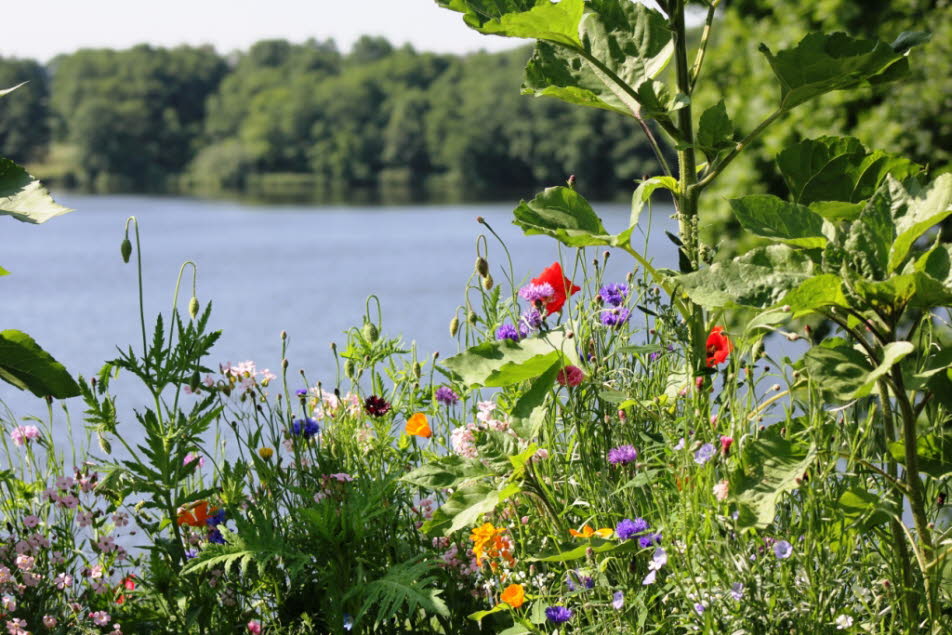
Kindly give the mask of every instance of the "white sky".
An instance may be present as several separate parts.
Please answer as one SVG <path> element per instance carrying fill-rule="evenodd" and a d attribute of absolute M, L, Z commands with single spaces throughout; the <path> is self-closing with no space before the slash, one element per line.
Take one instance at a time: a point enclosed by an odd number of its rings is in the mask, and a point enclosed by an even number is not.
<path fill-rule="evenodd" d="M 365 34 L 385 36 L 397 46 L 410 42 L 417 50 L 460 53 L 482 49 L 497 51 L 520 45 L 526 41 L 478 34 L 464 25 L 461 14 L 438 7 L 433 0 L 230 0 L 162 0 L 158 2 L 139 0 L 34 0 L 28 4 L 20 2 L 21 14 L 11 8 L 0 36 L 0 56 L 31 58 L 44 62 L 56 55 L 86 47 L 126 48 L 142 42 L 163 46 L 213 44 L 220 54 L 246 48 L 255 41 L 270 38 L 285 38 L 298 43 L 312 37 L 323 40 L 332 37 L 342 51 L 347 51 L 358 37 Z"/>

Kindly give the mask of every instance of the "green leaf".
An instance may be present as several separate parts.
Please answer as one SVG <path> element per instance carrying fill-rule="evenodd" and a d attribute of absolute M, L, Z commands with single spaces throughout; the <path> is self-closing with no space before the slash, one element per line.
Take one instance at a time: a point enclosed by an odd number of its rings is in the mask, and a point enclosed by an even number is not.
<path fill-rule="evenodd" d="M 475 346 L 445 361 L 445 366 L 460 376 L 464 385 L 471 386 L 500 387 L 536 378 L 558 363 L 562 366 L 577 363 L 578 359 L 573 341 L 567 339 L 562 330 L 554 330 L 543 335 L 514 342 L 507 340 L 488 342 Z"/>
<path fill-rule="evenodd" d="M 467 616 L 470 619 L 479 622 L 486 617 L 493 614 L 511 610 L 507 604 L 500 602 L 493 607 L 492 609 L 479 611 L 473 613 Z"/>
<path fill-rule="evenodd" d="M 876 192 L 865 206 L 857 219 L 850 225 L 844 245 L 850 268 L 864 278 L 876 280 L 881 280 L 887 277 L 889 253 L 896 236 L 896 230 L 893 218 L 895 208 L 905 206 L 905 190 L 894 180 L 888 179 Z"/>
<path fill-rule="evenodd" d="M 757 235 L 780 241 L 793 246 L 811 249 L 823 248 L 828 241 L 823 233 L 824 220 L 805 206 L 786 202 L 772 195 L 751 195 L 738 199 L 732 199 L 730 203 L 736 217 L 743 227 Z"/>
<path fill-rule="evenodd" d="M 25 81 L 12 87 L 4 89 L 0 89 L 0 98 L 16 90 L 24 85 L 29 82 Z"/>
<path fill-rule="evenodd" d="M 660 188 L 666 189 L 676 194 L 679 188 L 677 180 L 669 176 L 657 176 L 641 181 L 634 192 L 632 198 L 631 212 L 629 220 L 629 227 L 632 228 L 638 224 L 641 213 L 646 203 L 650 201 L 651 197 L 656 190 Z"/>
<path fill-rule="evenodd" d="M 914 268 L 915 271 L 920 271 L 926 274 L 940 282 L 947 287 L 952 287 L 952 244 L 946 243 L 940 243 L 921 256 L 917 261 Z"/>
<path fill-rule="evenodd" d="M 795 319 L 812 313 L 818 309 L 829 306 L 847 307 L 848 303 L 842 288 L 842 278 L 834 274 L 821 274 L 809 278 L 783 296 L 779 304 L 788 305 L 791 309 L 791 318 Z"/>
<path fill-rule="evenodd" d="M 0 331 L 0 378 L 18 388 L 28 390 L 38 397 L 51 396 L 58 399 L 63 399 L 80 395 L 80 388 L 65 368 L 38 345 L 28 334 L 15 330 Z"/>
<path fill-rule="evenodd" d="M 526 235 L 546 234 L 571 247 L 611 245 L 614 237 L 609 236 L 600 219 L 585 199 L 574 190 L 565 186 L 549 187 L 529 202 L 522 201 L 514 211 L 514 224 L 522 228 Z"/>
<path fill-rule="evenodd" d="M 716 263 L 705 269 L 676 277 L 687 295 L 696 303 L 709 308 L 731 308 L 739 306 L 763 308 L 776 304 L 783 295 L 811 276 L 813 265 L 807 256 L 785 245 L 775 245 L 756 249 L 728 263 Z"/>
<path fill-rule="evenodd" d="M 1 266 L 0 269 L 0 276 L 10 275 L 9 274 L 9 272 L 3 268 Z"/>
<path fill-rule="evenodd" d="M 641 4 L 614 0 L 593 0 L 587 4 L 587 10 L 578 27 L 582 45 L 578 50 L 539 42 L 526 68 L 523 93 L 539 96 L 552 96 L 576 104 L 616 111 L 630 116 L 646 108 L 645 116 L 666 115 L 662 111 L 674 105 L 677 100 L 650 83 L 665 67 L 673 52 L 673 42 L 664 16 Z"/>
<path fill-rule="evenodd" d="M 561 368 L 561 364 L 554 364 L 533 381 L 529 389 L 521 395 L 510 413 L 510 427 L 524 439 L 531 439 L 537 437 L 547 412 L 546 400 L 552 389 Z"/>
<path fill-rule="evenodd" d="M 737 522 L 742 527 L 766 528 L 774 521 L 777 503 L 784 494 L 798 487 L 798 481 L 814 461 L 816 454 L 816 447 L 786 440 L 780 436 L 776 425 L 761 434 L 760 438 L 743 446 L 742 461 L 745 472 L 732 475 L 730 488 L 732 501 L 736 503 L 739 512 Z"/>
<path fill-rule="evenodd" d="M 418 467 L 404 476 L 399 480 L 430 490 L 439 490 L 455 487 L 468 480 L 494 474 L 477 460 L 465 458 L 454 454 L 450 454 Z"/>
<path fill-rule="evenodd" d="M 899 511 L 895 501 L 880 493 L 872 493 L 855 486 L 843 492 L 838 500 L 838 504 L 846 520 L 863 532 L 868 531 L 877 526 L 887 523 L 894 515 L 898 515 Z"/>
<path fill-rule="evenodd" d="M 813 379 L 824 391 L 832 394 L 837 398 L 845 401 L 868 396 L 876 386 L 879 379 L 887 375 L 892 367 L 915 350 L 914 344 L 905 341 L 891 342 L 882 349 L 882 360 L 876 368 L 871 368 L 866 355 L 847 345 L 840 344 L 838 339 L 830 344 L 812 348 L 804 357 L 805 366 Z"/>
<path fill-rule="evenodd" d="M 535 557 L 528 558 L 530 562 L 536 561 L 545 562 L 566 562 L 586 558 L 587 549 L 591 548 L 593 552 L 599 554 L 616 552 L 621 553 L 638 550 L 638 544 L 636 540 L 616 541 L 603 539 L 595 537 L 584 540 L 564 543 L 551 552 Z"/>
<path fill-rule="evenodd" d="M 922 167 L 905 158 L 879 151 L 869 152 L 857 138 L 825 136 L 815 139 L 803 141 L 788 147 L 777 156 L 777 163 L 794 201 L 802 205 L 809 205 L 822 201 L 835 201 L 841 204 L 815 207 L 814 211 L 831 220 L 854 216 L 857 208 L 842 204 L 859 202 L 871 197 L 889 174 L 901 181 L 922 172 Z"/>
<path fill-rule="evenodd" d="M 827 34 L 811 33 L 804 38 L 794 48 L 781 51 L 774 55 L 764 44 L 759 49 L 766 57 L 781 84 L 780 110 L 788 110 L 813 98 L 831 91 L 847 89 L 867 83 L 876 83 L 896 79 L 908 71 L 908 63 L 904 56 L 888 45 L 879 41 L 854 39 L 842 33 Z"/>
<path fill-rule="evenodd" d="M 873 308 L 888 308 L 895 310 L 907 307 L 911 308 L 926 309 L 946 306 L 952 303 L 952 290 L 941 282 L 922 272 L 889 277 L 886 281 L 869 281 L 861 278 L 854 281 L 854 290 Z"/>
<path fill-rule="evenodd" d="M 919 471 L 938 479 L 945 478 L 952 473 L 952 436 L 941 434 L 927 434 L 916 437 L 916 443 Z M 889 443 L 889 450 L 895 460 L 901 464 L 905 464 L 905 446 L 903 442 L 897 441 Z"/>
<path fill-rule="evenodd" d="M 56 203 L 46 189 L 39 181 L 30 175 L 21 167 L 9 159 L 0 158 L 0 214 L 9 215 L 23 222 L 34 223 L 42 223 L 56 216 L 72 211 Z"/>
<path fill-rule="evenodd" d="M 520 38 L 547 40 L 573 47 L 581 47 L 579 36 L 579 24 L 585 8 L 584 0 L 562 0 L 556 4 L 548 0 L 436 0 L 440 6 L 464 14 L 464 20 L 467 25 L 481 33 Z"/>
<path fill-rule="evenodd" d="M 436 535 L 447 536 L 464 527 L 474 525 L 481 515 L 493 511 L 497 505 L 521 491 L 518 485 L 510 484 L 501 489 L 497 489 L 491 484 L 480 481 L 465 484 L 455 491 L 440 508 L 436 510 L 431 518 L 425 522 L 421 529 L 426 534 L 432 536 Z"/>
<path fill-rule="evenodd" d="M 888 268 L 891 272 L 898 270 L 908 255 L 914 243 L 927 231 L 952 214 L 952 173 L 941 174 L 924 192 L 922 196 L 910 200 L 908 204 L 897 210 L 898 214 L 894 215 L 897 235 L 889 251 Z"/>
<path fill-rule="evenodd" d="M 719 103 L 707 109 L 700 117 L 696 140 L 696 144 L 705 154 L 711 163 L 719 152 L 733 147 L 734 126 L 728 114 L 723 99 Z"/>
<path fill-rule="evenodd" d="M 858 217 L 863 208 L 863 203 L 850 203 L 839 201 L 816 201 L 809 204 L 809 209 L 830 222 L 851 221 Z"/>
<path fill-rule="evenodd" d="M 890 46 L 898 53 L 904 53 L 914 47 L 925 43 L 931 40 L 932 36 L 931 32 L 919 31 L 913 31 L 911 32 L 902 32 Z"/>

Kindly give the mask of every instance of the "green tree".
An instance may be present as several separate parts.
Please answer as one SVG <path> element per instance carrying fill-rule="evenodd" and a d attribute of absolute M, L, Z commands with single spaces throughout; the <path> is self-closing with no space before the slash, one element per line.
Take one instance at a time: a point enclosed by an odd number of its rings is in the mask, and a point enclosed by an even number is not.
<path fill-rule="evenodd" d="M 4 155 L 17 162 L 28 162 L 41 158 L 46 152 L 50 137 L 48 106 L 49 93 L 45 69 L 37 61 L 11 58 L 0 58 L 0 87 L 7 88 L 26 82 L 27 84 L 19 89 L 14 97 L 0 100 L 0 150 Z"/>

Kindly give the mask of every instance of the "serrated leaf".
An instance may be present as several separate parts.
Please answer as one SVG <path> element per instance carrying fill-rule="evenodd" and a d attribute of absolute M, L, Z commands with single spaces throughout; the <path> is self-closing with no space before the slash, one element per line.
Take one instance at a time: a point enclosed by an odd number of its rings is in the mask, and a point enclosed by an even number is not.
<path fill-rule="evenodd" d="M 707 109 L 700 117 L 695 143 L 705 154 L 709 161 L 713 160 L 720 151 L 731 148 L 734 144 L 733 140 L 734 126 L 728 114 L 723 99 L 719 103 Z"/>
<path fill-rule="evenodd" d="M 73 211 L 56 203 L 44 186 L 24 169 L 9 159 L 0 158 L 0 215 L 9 215 L 20 221 L 35 224 L 42 223 L 56 216 Z"/>
<path fill-rule="evenodd" d="M 579 362 L 573 341 L 567 339 L 562 330 L 553 330 L 543 335 L 514 342 L 507 340 L 488 342 L 475 346 L 447 360 L 444 365 L 459 376 L 464 384 L 468 386 L 502 387 L 527 380 L 534 379 L 558 363 L 562 366 Z"/>
<path fill-rule="evenodd" d="M 420 466 L 404 476 L 399 480 L 430 490 L 439 490 L 456 487 L 461 483 L 476 478 L 490 475 L 494 473 L 477 460 L 451 454 Z"/>
<path fill-rule="evenodd" d="M 572 47 L 580 47 L 579 26 L 585 7 L 584 0 L 562 0 L 556 4 L 548 0 L 436 0 L 440 6 L 464 14 L 464 20 L 468 26 L 482 33 L 521 38 L 548 40 Z"/>
<path fill-rule="evenodd" d="M 869 151 L 857 138 L 825 136 L 815 139 L 809 139 L 789 146 L 777 156 L 777 164 L 796 204 L 807 205 L 822 201 L 834 201 L 842 204 L 814 207 L 814 211 L 829 219 L 852 217 L 857 209 L 843 204 L 858 203 L 871 197 L 889 174 L 901 181 L 921 172 L 922 167 L 905 158 L 879 151 Z"/>
<path fill-rule="evenodd" d="M 555 364 L 533 381 L 529 389 L 521 395 L 510 413 L 510 427 L 524 439 L 531 439 L 538 436 L 547 411 L 546 400 L 551 391 L 561 367 L 559 364 Z"/>
<path fill-rule="evenodd" d="M 856 393 L 863 387 L 872 369 L 866 355 L 858 351 L 839 338 L 832 338 L 812 348 L 803 356 L 804 366 L 818 388 L 835 399 L 841 401 L 849 401 L 855 398 Z"/>
<path fill-rule="evenodd" d="M 579 247 L 611 244 L 613 237 L 609 236 L 600 219 L 585 199 L 574 190 L 563 186 L 548 188 L 528 202 L 522 200 L 514 212 L 514 224 L 522 228 L 526 235 L 545 234 L 553 237 L 571 247 Z"/>
<path fill-rule="evenodd" d="M 748 307 L 765 308 L 775 305 L 786 292 L 800 284 L 812 275 L 813 265 L 807 256 L 784 245 L 776 245 L 756 249 L 728 263 L 716 263 L 705 269 L 676 277 L 685 292 L 694 302 L 708 308 Z"/>
<path fill-rule="evenodd" d="M 795 319 L 810 314 L 823 307 L 834 306 L 847 307 L 848 303 L 842 288 L 842 278 L 834 274 L 821 274 L 807 279 L 784 295 L 779 304 L 791 306 L 791 318 Z"/>
<path fill-rule="evenodd" d="M 908 255 L 914 243 L 927 231 L 952 214 L 952 174 L 947 173 L 940 176 L 919 196 L 908 201 L 907 205 L 897 210 L 898 213 L 894 216 L 896 237 L 889 251 L 888 268 L 891 272 L 898 270 Z"/>
<path fill-rule="evenodd" d="M 780 241 L 793 246 L 811 249 L 823 248 L 828 241 L 823 233 L 823 219 L 805 206 L 787 202 L 771 195 L 751 195 L 738 199 L 731 199 L 730 203 L 735 215 L 742 226 L 757 235 Z"/>
<path fill-rule="evenodd" d="M 521 490 L 517 484 L 511 484 L 499 489 L 486 482 L 479 481 L 465 484 L 455 491 L 440 508 L 435 511 L 430 519 L 425 522 L 421 529 L 426 534 L 432 536 L 436 535 L 447 536 L 464 527 L 474 525 L 481 515 L 493 511 L 496 506 Z"/>
<path fill-rule="evenodd" d="M 0 331 L 0 378 L 20 389 L 28 390 L 38 397 L 51 396 L 58 399 L 63 399 L 80 395 L 79 386 L 65 368 L 43 349 L 28 334 L 15 330 Z"/>
<path fill-rule="evenodd" d="M 909 274 L 897 275 L 883 281 L 871 281 L 860 278 L 854 281 L 854 289 L 871 307 L 897 309 L 905 307 L 923 309 L 947 306 L 952 303 L 952 290 L 936 279 L 922 272 L 917 272 Z"/>
<path fill-rule="evenodd" d="M 817 457 L 815 446 L 792 442 L 781 437 L 773 426 L 754 441 L 745 445 L 742 452 L 744 466 L 750 473 L 736 473 L 732 475 L 730 487 L 731 495 L 730 500 L 737 504 L 738 512 L 737 522 L 742 527 L 766 528 L 774 521 L 777 503 L 784 494 L 798 487 L 798 481 Z"/>
<path fill-rule="evenodd" d="M 876 83 L 896 79 L 908 71 L 908 63 L 902 54 L 898 53 L 890 46 L 880 41 L 855 39 L 843 33 L 824 34 L 812 33 L 803 38 L 795 47 L 773 54 L 763 43 L 759 49 L 766 57 L 781 85 L 780 110 L 788 110 L 813 98 L 831 91 L 847 89 L 867 83 Z"/>

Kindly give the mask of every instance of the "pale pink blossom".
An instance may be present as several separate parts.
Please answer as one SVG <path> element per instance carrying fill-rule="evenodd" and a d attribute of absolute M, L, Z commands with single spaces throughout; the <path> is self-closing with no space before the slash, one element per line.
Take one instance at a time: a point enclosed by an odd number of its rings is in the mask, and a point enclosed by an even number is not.
<path fill-rule="evenodd" d="M 76 515 L 76 520 L 80 527 L 85 527 L 89 526 L 93 523 L 94 515 L 91 511 L 79 511 Z"/>
<path fill-rule="evenodd" d="M 89 614 L 89 616 L 92 620 L 95 625 L 100 626 L 106 626 L 110 623 L 111 619 L 110 615 L 104 611 L 97 611 Z"/>
<path fill-rule="evenodd" d="M 26 587 L 34 587 L 38 585 L 43 578 L 44 577 L 36 573 L 28 572 L 23 572 L 22 574 L 23 582 Z"/>
<path fill-rule="evenodd" d="M 28 426 L 18 426 L 11 431 L 10 436 L 16 446 L 22 446 L 29 441 L 34 440 L 40 437 L 40 430 L 35 426 L 30 425 Z"/>
<path fill-rule="evenodd" d="M 54 580 L 54 583 L 57 588 L 61 590 L 72 586 L 73 582 L 73 578 L 69 574 L 63 573 L 59 573 Z"/>
<path fill-rule="evenodd" d="M 40 518 L 32 514 L 26 516 L 23 520 L 23 524 L 28 528 L 33 528 L 37 526 L 40 522 Z"/>
<path fill-rule="evenodd" d="M 729 482 L 726 480 L 722 480 L 713 486 L 713 493 L 715 497 L 718 501 L 722 501 L 726 500 L 729 494 Z"/>
<path fill-rule="evenodd" d="M 12 612 L 16 611 L 17 605 L 15 598 L 9 595 L 4 595 L 0 601 L 0 605 L 2 605 L 3 609 L 7 611 Z"/>
<path fill-rule="evenodd" d="M 112 517 L 113 522 L 116 527 L 123 527 L 129 525 L 129 519 L 128 515 L 124 512 L 115 512 Z"/>
<path fill-rule="evenodd" d="M 49 629 L 55 628 L 58 622 L 56 618 L 50 615 L 46 615 L 42 618 L 42 622 L 45 627 Z"/>
<path fill-rule="evenodd" d="M 247 627 L 248 632 L 254 635 L 259 635 L 262 631 L 262 627 L 260 623 L 256 620 L 252 620 L 248 622 Z"/>
<path fill-rule="evenodd" d="M 466 458 L 477 458 L 478 454 L 475 445 L 475 438 L 472 430 L 468 427 L 461 427 L 453 430 L 450 439 L 452 447 L 455 453 Z"/>
<path fill-rule="evenodd" d="M 5 584 L 13 580 L 10 569 L 5 566 L 0 566 L 0 585 Z"/>
<path fill-rule="evenodd" d="M 32 545 L 28 542 L 24 540 L 20 540 L 15 544 L 14 550 L 19 554 L 25 554 L 31 552 L 33 549 Z"/>
<path fill-rule="evenodd" d="M 99 538 L 96 544 L 101 552 L 108 553 L 116 549 L 115 540 L 111 535 L 106 535 Z"/>
<path fill-rule="evenodd" d="M 183 465 L 187 465 L 192 462 L 196 460 L 198 461 L 198 467 L 203 468 L 205 464 L 205 458 L 199 454 L 188 453 L 185 457 L 183 461 Z"/>
<path fill-rule="evenodd" d="M 61 490 L 68 490 L 72 488 L 75 484 L 75 480 L 70 476 L 61 476 L 56 479 L 55 484 L 56 487 Z"/>
<path fill-rule="evenodd" d="M 17 556 L 15 561 L 17 568 L 23 571 L 28 571 L 32 570 L 35 564 L 35 559 L 31 556 L 22 554 Z"/>
<path fill-rule="evenodd" d="M 28 623 L 24 620 L 19 618 L 14 618 L 6 622 L 6 628 L 9 635 L 30 635 L 25 629 Z"/>
<path fill-rule="evenodd" d="M 35 533 L 30 536 L 28 540 L 31 545 L 34 549 L 49 548 L 51 544 L 47 537 L 40 533 Z"/>

